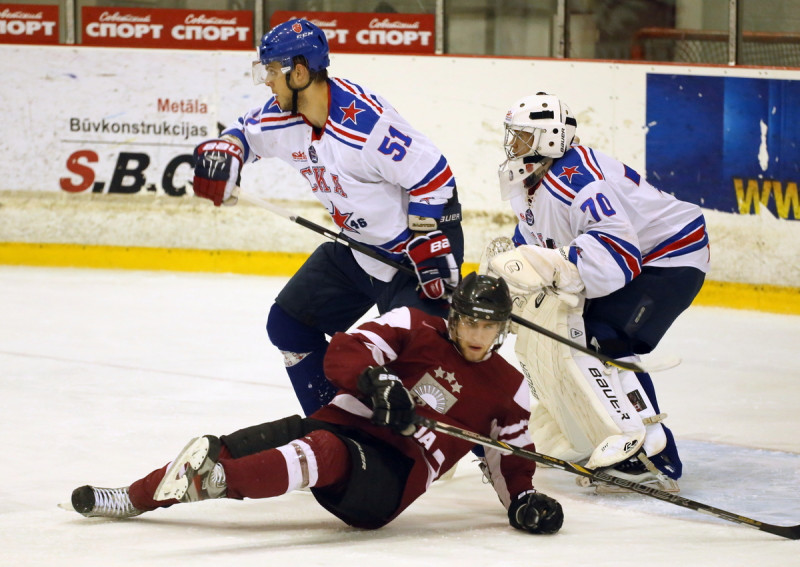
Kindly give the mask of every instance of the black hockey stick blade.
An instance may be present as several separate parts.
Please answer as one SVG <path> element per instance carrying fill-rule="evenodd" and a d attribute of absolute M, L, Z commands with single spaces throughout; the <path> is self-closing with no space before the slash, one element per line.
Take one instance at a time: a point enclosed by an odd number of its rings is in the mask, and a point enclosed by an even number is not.
<path fill-rule="evenodd" d="M 411 266 L 397 262 L 381 254 L 373 248 L 355 240 L 342 232 L 338 233 L 292 213 L 274 203 L 249 194 L 242 193 L 238 196 L 246 201 L 284 217 L 291 221 L 374 259 L 378 260 L 402 272 L 416 276 L 416 272 Z M 517 315 L 511 314 L 511 320 L 516 323 L 581 352 L 594 357 L 604 363 L 612 365 L 624 370 L 630 370 L 634 372 L 649 372 L 647 367 L 631 362 L 619 361 L 566 338 Z M 448 291 L 452 291 L 453 287 L 446 285 Z"/>
<path fill-rule="evenodd" d="M 762 522 L 651 487 L 612 476 L 600 470 L 588 469 L 580 465 L 543 454 L 527 450 L 495 440 L 477 433 L 431 419 L 418 416 L 417 425 L 467 441 L 498 450 L 503 453 L 513 455 L 597 481 L 617 486 L 672 504 L 789 539 L 800 540 L 800 525 L 790 526 L 780 526 Z"/>

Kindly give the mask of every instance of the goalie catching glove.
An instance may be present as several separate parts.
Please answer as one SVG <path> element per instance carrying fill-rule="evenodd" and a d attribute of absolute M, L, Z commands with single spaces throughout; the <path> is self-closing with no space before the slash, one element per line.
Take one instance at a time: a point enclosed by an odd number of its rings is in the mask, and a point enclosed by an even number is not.
<path fill-rule="evenodd" d="M 459 270 L 448 239 L 441 231 L 432 231 L 432 232 L 419 236 L 410 241 L 406 248 L 406 252 L 414 267 L 424 295 L 431 299 L 439 299 L 445 294 L 445 282 L 454 288 L 459 283 Z"/>
<path fill-rule="evenodd" d="M 243 160 L 243 150 L 239 145 L 223 139 L 216 139 L 203 142 L 195 148 L 193 156 L 194 174 L 193 185 L 194 193 L 199 197 L 210 199 L 216 207 L 222 204 L 235 205 L 238 200 L 237 194 Z"/>
<path fill-rule="evenodd" d="M 406 436 L 412 435 L 416 429 L 414 422 L 416 415 L 414 409 L 416 405 L 413 398 L 397 376 L 384 366 L 376 366 L 365 369 L 359 376 L 357 386 L 359 391 L 369 397 L 372 403 L 373 413 L 371 420 L 374 424 L 381 426 L 387 426 L 397 433 Z"/>
<path fill-rule="evenodd" d="M 526 295 L 547 287 L 571 294 L 577 294 L 585 288 L 574 260 L 580 255 L 580 249 L 574 246 L 551 249 L 533 245 L 522 245 L 512 249 L 491 254 L 489 248 L 495 246 L 495 240 L 487 248 L 487 273 L 505 278 L 513 294 Z M 522 304 L 515 300 L 515 304 L 522 305 Z"/>
<path fill-rule="evenodd" d="M 576 246 L 569 246 L 553 249 L 532 245 L 524 245 L 517 248 L 520 253 L 540 277 L 546 287 L 552 287 L 558 290 L 573 294 L 583 291 L 584 285 L 575 263 L 580 252 Z"/>
<path fill-rule="evenodd" d="M 564 517 L 562 508 L 558 501 L 544 494 L 533 491 L 522 494 L 510 504 L 508 511 L 509 522 L 512 527 L 535 534 L 554 534 L 562 527 Z"/>

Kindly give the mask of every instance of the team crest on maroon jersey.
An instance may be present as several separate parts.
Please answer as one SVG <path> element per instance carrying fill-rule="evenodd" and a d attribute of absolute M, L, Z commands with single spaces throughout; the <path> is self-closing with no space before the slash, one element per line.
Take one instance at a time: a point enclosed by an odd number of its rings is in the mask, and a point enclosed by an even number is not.
<path fill-rule="evenodd" d="M 422 378 L 411 388 L 412 393 L 433 409 L 440 413 L 446 413 L 453 405 L 457 400 L 456 394 L 460 392 L 461 386 L 455 378 L 454 373 L 445 371 L 440 367 L 434 371 L 433 377 L 430 373 L 424 374 Z M 449 388 L 445 386 L 442 382 L 448 382 Z"/>

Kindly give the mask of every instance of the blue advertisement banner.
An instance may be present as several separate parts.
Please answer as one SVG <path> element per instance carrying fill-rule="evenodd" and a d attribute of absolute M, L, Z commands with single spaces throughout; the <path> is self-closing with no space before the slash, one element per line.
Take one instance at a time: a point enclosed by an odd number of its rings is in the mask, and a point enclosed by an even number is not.
<path fill-rule="evenodd" d="M 646 168 L 648 181 L 662 190 L 706 208 L 742 214 L 762 214 L 767 210 L 778 218 L 800 220 L 800 203 L 797 184 L 800 179 L 800 81 L 767 79 L 647 74 L 646 112 L 648 129 L 646 137 Z"/>

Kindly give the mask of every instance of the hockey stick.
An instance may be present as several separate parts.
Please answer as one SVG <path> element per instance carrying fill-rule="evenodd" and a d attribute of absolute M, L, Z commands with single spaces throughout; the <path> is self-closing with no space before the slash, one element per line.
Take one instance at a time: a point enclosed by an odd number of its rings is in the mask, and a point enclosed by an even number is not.
<path fill-rule="evenodd" d="M 795 540 L 800 539 L 800 525 L 788 526 L 781 526 L 765 523 L 648 486 L 610 475 L 600 470 L 588 469 L 579 465 L 550 456 L 516 447 L 481 435 L 477 433 L 417 415 L 416 423 L 420 426 L 473 443 L 496 449 L 505 454 L 510 454 L 569 472 L 592 480 L 614 485 L 682 507 L 786 538 Z"/>
<path fill-rule="evenodd" d="M 374 249 L 353 239 L 342 232 L 338 233 L 292 213 L 288 210 L 264 199 L 245 193 L 240 193 L 238 197 L 252 204 L 273 212 L 289 220 L 374 259 L 378 260 L 402 272 L 416 276 L 415 270 L 410 266 L 395 261 L 382 255 Z M 624 370 L 630 370 L 634 372 L 653 372 L 673 367 L 680 363 L 679 359 L 671 359 L 660 364 L 650 365 L 639 364 L 617 360 L 565 338 L 547 329 L 512 313 L 511 320 L 516 323 L 581 352 L 594 357 L 603 362 L 617 367 Z M 452 291 L 452 286 L 446 285 L 448 291 Z"/>

